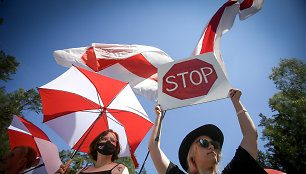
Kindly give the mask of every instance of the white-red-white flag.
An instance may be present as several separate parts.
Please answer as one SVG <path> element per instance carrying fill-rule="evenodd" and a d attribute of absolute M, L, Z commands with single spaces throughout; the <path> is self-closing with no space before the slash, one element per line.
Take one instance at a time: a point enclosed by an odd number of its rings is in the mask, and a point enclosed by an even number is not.
<path fill-rule="evenodd" d="M 89 70 L 91 70 L 100 74 L 125 82 L 129 83 L 135 93 L 155 102 L 157 101 L 157 68 L 159 65 L 173 61 L 165 52 L 157 48 L 149 46 L 137 45 L 106 44 L 93 43 L 92 46 L 88 47 L 73 48 L 62 50 L 56 50 L 53 54 L 58 64 L 66 67 L 70 67 L 73 65 Z"/>
<path fill-rule="evenodd" d="M 225 33 L 230 30 L 234 22 L 236 15 L 239 13 L 240 20 L 243 20 L 251 16 L 260 10 L 262 7 L 264 0 L 229 0 L 216 12 L 205 27 L 197 45 L 196 46 L 191 56 L 193 56 L 209 52 L 214 52 L 215 55 L 225 74 L 227 75 L 224 63 L 219 49 L 220 45 L 221 36 Z"/>

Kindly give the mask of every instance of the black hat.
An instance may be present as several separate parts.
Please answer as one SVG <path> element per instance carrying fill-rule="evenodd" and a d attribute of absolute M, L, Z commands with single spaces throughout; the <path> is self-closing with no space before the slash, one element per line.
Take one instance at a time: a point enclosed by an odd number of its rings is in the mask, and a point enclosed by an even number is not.
<path fill-rule="evenodd" d="M 180 146 L 179 151 L 179 157 L 180 163 L 184 170 L 187 171 L 188 167 L 186 162 L 188 153 L 191 145 L 195 140 L 197 138 L 200 136 L 205 135 L 211 138 L 211 139 L 220 143 L 220 149 L 221 149 L 223 144 L 224 138 L 222 131 L 216 126 L 212 124 L 208 124 L 201 126 L 189 133 L 183 140 Z"/>

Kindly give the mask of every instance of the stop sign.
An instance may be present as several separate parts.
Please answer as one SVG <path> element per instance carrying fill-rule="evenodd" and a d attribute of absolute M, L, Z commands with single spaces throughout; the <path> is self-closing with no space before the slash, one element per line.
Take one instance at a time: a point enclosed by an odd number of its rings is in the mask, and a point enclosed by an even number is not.
<path fill-rule="evenodd" d="M 199 59 L 193 59 L 182 62 L 173 65 L 166 74 L 162 77 L 163 82 L 162 91 L 170 96 L 182 100 L 202 96 L 207 94 L 214 83 L 218 77 L 216 72 L 214 68 L 211 64 Z"/>

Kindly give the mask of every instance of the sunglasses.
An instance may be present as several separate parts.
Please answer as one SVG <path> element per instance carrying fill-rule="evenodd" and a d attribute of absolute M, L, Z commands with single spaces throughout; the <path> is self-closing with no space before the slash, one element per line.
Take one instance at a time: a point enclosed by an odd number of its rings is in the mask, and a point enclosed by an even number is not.
<path fill-rule="evenodd" d="M 207 148 L 210 146 L 208 145 L 213 145 L 215 149 L 220 149 L 220 143 L 216 141 L 209 141 L 205 139 L 200 139 L 196 142 L 200 142 L 199 143 L 202 147 Z"/>

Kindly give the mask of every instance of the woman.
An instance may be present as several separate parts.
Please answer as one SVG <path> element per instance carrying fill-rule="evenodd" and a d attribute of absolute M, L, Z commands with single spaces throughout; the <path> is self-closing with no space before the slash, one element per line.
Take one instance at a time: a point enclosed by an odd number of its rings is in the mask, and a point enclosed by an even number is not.
<path fill-rule="evenodd" d="M 39 159 L 37 158 L 37 154 L 35 150 L 31 147 L 27 146 L 16 146 L 9 154 L 2 159 L 0 166 L 0 171 L 3 171 L 4 173 L 5 174 L 18 174 L 24 171 L 25 170 L 35 166 L 39 163 Z"/>
<path fill-rule="evenodd" d="M 120 147 L 119 138 L 117 133 L 110 129 L 108 129 L 100 134 L 91 142 L 90 147 L 89 155 L 91 159 L 92 159 L 97 162 L 93 166 L 89 166 L 82 169 L 77 172 L 77 174 L 89 174 L 93 173 L 98 174 L 127 174 L 129 173 L 127 168 L 122 164 L 113 163 L 115 162 L 113 161 L 118 159 L 118 155 L 120 152 Z M 64 172 L 65 166 L 66 165 L 62 165 L 61 164 L 60 169 L 58 169 L 56 173 L 64 174 L 69 172 Z"/>
<path fill-rule="evenodd" d="M 214 125 L 210 124 L 206 124 L 194 130 L 187 135 L 182 142 L 179 151 L 179 159 L 181 165 L 185 171 L 191 174 L 216 174 L 218 170 L 217 165 L 220 160 L 222 147 L 224 138 L 220 129 Z M 255 160 L 257 156 L 257 131 L 254 124 L 247 111 L 240 101 L 241 91 L 237 89 L 230 89 L 230 97 L 236 111 L 238 119 L 243 136 L 241 143 L 237 150 L 235 155 L 231 162 L 225 167 L 222 173 L 255 173 L 253 174 L 267 173 L 258 164 Z M 150 155 L 159 174 L 170 174 L 185 173 L 171 162 L 169 160 L 160 148 L 160 144 L 159 139 L 161 130 L 162 114 L 161 108 L 157 105 L 154 109 L 157 116 L 150 136 L 149 145 Z"/>

